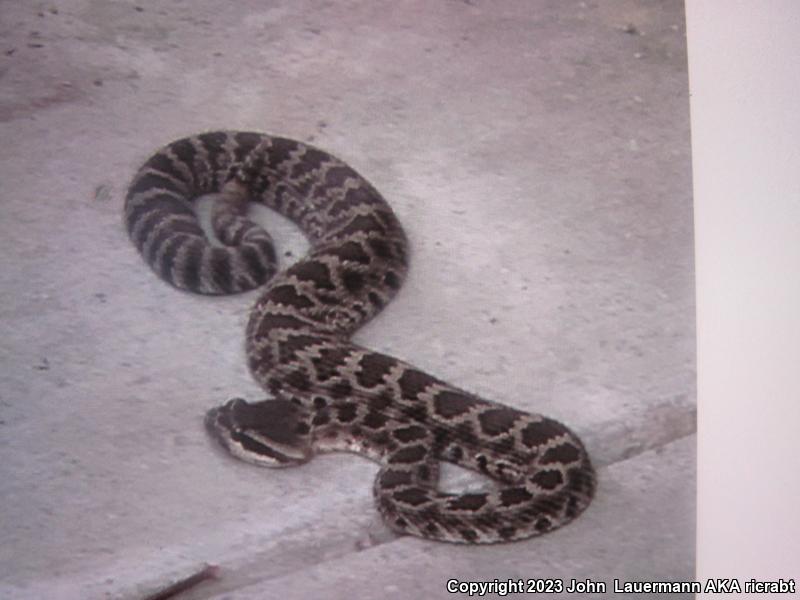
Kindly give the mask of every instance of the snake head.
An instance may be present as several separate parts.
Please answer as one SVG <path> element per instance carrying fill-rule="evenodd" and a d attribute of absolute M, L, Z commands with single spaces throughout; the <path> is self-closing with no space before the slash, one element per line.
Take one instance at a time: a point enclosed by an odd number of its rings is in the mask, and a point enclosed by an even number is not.
<path fill-rule="evenodd" d="M 287 400 L 275 399 L 249 403 L 239 398 L 233 398 L 223 405 L 209 410 L 205 418 L 205 425 L 210 434 L 235 457 L 258 466 L 275 467 L 293 466 L 305 462 L 311 458 L 311 451 L 308 436 L 303 433 L 307 428 L 304 412 L 302 408 Z"/>

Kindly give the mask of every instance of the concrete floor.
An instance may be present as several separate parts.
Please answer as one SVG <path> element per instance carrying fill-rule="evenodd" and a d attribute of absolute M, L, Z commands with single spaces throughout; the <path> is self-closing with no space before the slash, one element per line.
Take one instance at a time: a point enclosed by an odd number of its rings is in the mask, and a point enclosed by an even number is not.
<path fill-rule="evenodd" d="M 0 598 L 138 598 L 208 562 L 221 565 L 222 577 L 182 598 L 447 598 L 446 580 L 557 578 L 691 580 L 694 572 L 695 404 L 692 209 L 685 34 L 682 1 L 339 1 L 213 2 L 62 1 L 0 3 L 0 285 L 3 334 L 0 338 L 0 499 Z M 407 229 L 413 249 L 411 275 L 396 301 L 356 337 L 367 346 L 410 360 L 433 374 L 495 400 L 562 419 L 584 438 L 600 470 L 597 501 L 576 523 L 538 539 L 492 547 L 459 547 L 394 536 L 382 526 L 370 497 L 375 465 L 349 455 L 324 456 L 297 470 L 265 471 L 232 460 L 211 446 L 200 421 L 206 409 L 233 396 L 264 397 L 246 371 L 241 339 L 253 295 L 209 299 L 177 292 L 156 278 L 135 251 L 121 226 L 122 198 L 133 171 L 158 146 L 182 135 L 219 128 L 257 129 L 313 142 L 348 161 L 383 191 Z M 290 260 L 305 248 L 300 232 L 273 215 L 263 215 Z M 450 486 L 465 480 L 451 471 Z"/>

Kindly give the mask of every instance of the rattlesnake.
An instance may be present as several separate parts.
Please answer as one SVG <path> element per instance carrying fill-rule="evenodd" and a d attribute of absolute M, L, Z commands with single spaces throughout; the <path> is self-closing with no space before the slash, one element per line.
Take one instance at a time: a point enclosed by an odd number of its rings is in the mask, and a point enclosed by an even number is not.
<path fill-rule="evenodd" d="M 178 288 L 204 294 L 238 293 L 268 283 L 253 309 L 246 331 L 246 352 L 251 373 L 275 398 L 251 404 L 237 398 L 207 412 L 206 425 L 210 433 L 237 458 L 269 467 L 301 464 L 318 451 L 349 450 L 368 456 L 382 464 L 373 486 L 377 507 L 391 529 L 427 538 L 460 543 L 489 543 L 521 539 L 552 530 L 576 517 L 590 503 L 595 487 L 595 474 L 583 445 L 573 433 L 554 420 L 484 400 L 445 383 L 400 360 L 353 344 L 348 338 L 394 296 L 407 272 L 407 244 L 404 232 L 388 204 L 368 182 L 343 162 L 317 148 L 287 139 L 249 132 L 211 132 L 175 141 L 155 153 L 134 176 L 125 201 L 125 222 L 132 241 L 157 274 Z M 246 216 L 249 200 L 261 202 L 294 221 L 311 241 L 311 253 L 278 275 L 271 236 Z M 450 494 L 437 489 L 439 461 L 447 461 L 489 476 L 498 484 L 491 491 Z M 212 227 L 220 243 L 209 242 L 191 204 L 198 196 L 218 192 L 212 212 Z"/>

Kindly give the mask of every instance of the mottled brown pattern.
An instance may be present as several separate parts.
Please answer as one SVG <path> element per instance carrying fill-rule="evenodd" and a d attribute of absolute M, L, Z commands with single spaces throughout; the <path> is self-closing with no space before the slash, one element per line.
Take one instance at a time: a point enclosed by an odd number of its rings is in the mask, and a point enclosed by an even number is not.
<path fill-rule="evenodd" d="M 465 413 L 475 406 L 474 400 L 463 393 L 450 391 L 442 391 L 435 396 L 434 401 L 434 406 L 437 414 L 445 419 L 451 419 Z"/>
<path fill-rule="evenodd" d="M 496 408 L 483 411 L 479 414 L 478 418 L 483 432 L 488 435 L 495 436 L 508 432 L 512 428 L 518 417 L 524 413 L 508 408 Z"/>
<path fill-rule="evenodd" d="M 480 509 L 486 504 L 487 499 L 485 494 L 463 494 L 450 501 L 449 508 L 455 510 L 464 510 L 475 511 Z"/>
<path fill-rule="evenodd" d="M 125 201 L 125 225 L 134 244 L 158 275 L 179 289 L 206 294 L 228 294 L 265 286 L 252 312 L 246 334 L 247 359 L 253 375 L 275 398 L 249 404 L 238 398 L 208 412 L 205 422 L 210 433 L 236 457 L 265 467 L 301 464 L 320 451 L 357 451 L 382 463 L 374 485 L 375 502 L 387 523 L 397 531 L 448 542 L 489 543 L 524 539 L 563 525 L 586 509 L 595 490 L 595 476 L 579 438 L 558 422 L 473 396 L 393 357 L 368 350 L 350 342 L 351 335 L 391 300 L 406 278 L 408 249 L 405 234 L 390 207 L 374 188 L 346 164 L 320 150 L 292 140 L 255 133 L 219 131 L 177 140 L 154 154 L 135 175 Z M 311 241 L 310 255 L 277 275 L 276 252 L 269 234 L 247 216 L 248 202 L 260 202 L 293 220 Z M 438 489 L 438 465 L 443 459 L 486 474 L 499 482 L 497 491 L 448 495 Z M 217 192 L 210 223 L 220 245 L 209 242 L 193 209 L 197 196 Z"/>

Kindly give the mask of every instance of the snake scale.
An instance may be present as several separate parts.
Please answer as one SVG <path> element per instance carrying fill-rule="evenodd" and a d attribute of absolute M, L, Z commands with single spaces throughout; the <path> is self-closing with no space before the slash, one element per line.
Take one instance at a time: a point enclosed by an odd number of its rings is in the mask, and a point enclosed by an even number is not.
<path fill-rule="evenodd" d="M 253 309 L 246 330 L 246 353 L 250 371 L 273 398 L 251 403 L 236 398 L 206 413 L 206 429 L 234 456 L 255 464 L 274 467 L 298 465 L 321 451 L 353 451 L 381 463 L 373 488 L 377 508 L 394 531 L 447 542 L 488 543 L 518 540 L 553 530 L 576 517 L 589 505 L 595 489 L 595 474 L 583 445 L 573 433 L 557 421 L 485 400 L 452 386 L 399 359 L 366 349 L 349 341 L 355 330 L 379 312 L 399 289 L 407 271 L 408 242 L 395 214 L 373 186 L 342 161 L 312 146 L 284 138 L 249 132 L 210 132 L 175 141 L 152 155 L 135 175 L 125 199 L 125 223 L 133 243 L 159 276 L 179 289 L 205 294 L 229 294 L 265 286 Z M 260 202 L 295 222 L 311 242 L 310 253 L 280 273 L 270 234 L 246 216 L 250 201 Z M 440 461 L 447 461 L 493 478 L 495 486 L 487 491 L 451 494 L 437 488 Z M 206 194 L 216 193 L 210 222 L 217 240 L 211 242 L 200 225 L 192 202 Z"/>

